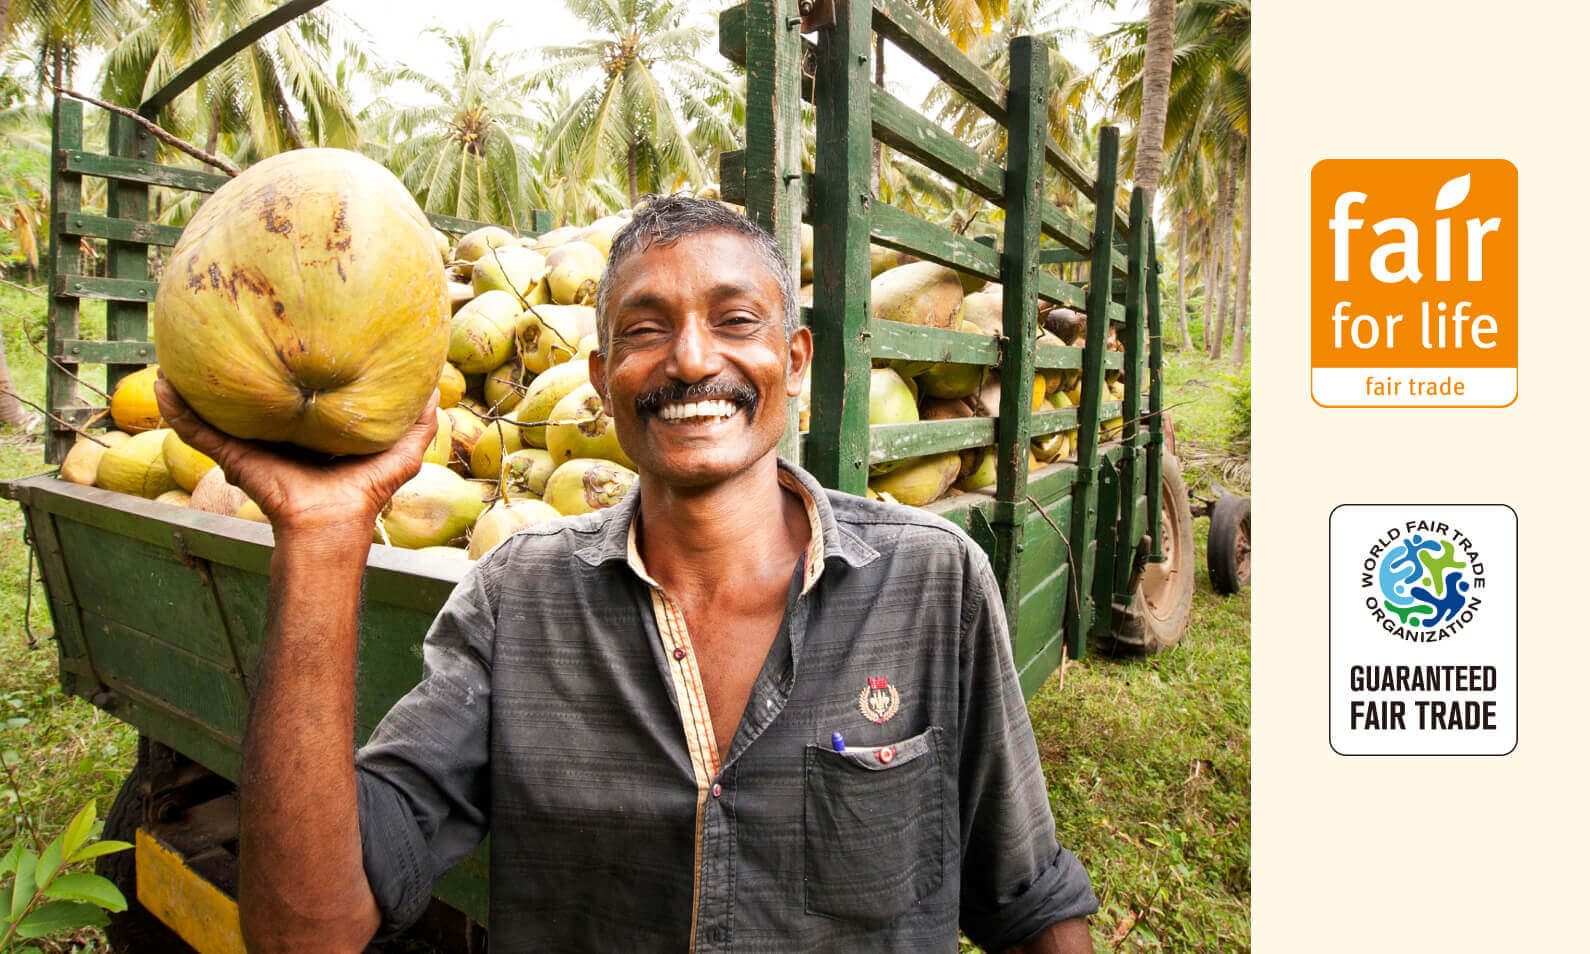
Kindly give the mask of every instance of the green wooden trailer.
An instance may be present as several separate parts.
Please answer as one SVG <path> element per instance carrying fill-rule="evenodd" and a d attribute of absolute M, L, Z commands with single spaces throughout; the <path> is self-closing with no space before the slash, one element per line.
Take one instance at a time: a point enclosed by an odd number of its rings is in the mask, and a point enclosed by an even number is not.
<path fill-rule="evenodd" d="M 1009 88 L 974 64 L 901 0 L 749 0 L 719 17 L 720 50 L 747 75 L 745 149 L 721 158 L 722 197 L 745 206 L 798 261 L 801 221 L 814 227 L 813 305 L 803 314 L 816 342 L 809 434 L 791 428 L 784 447 L 830 488 L 865 493 L 869 467 L 884 461 L 984 446 L 998 448 L 998 480 L 992 491 L 956 495 L 928 507 L 966 530 L 990 555 L 1003 590 L 1023 689 L 1029 696 L 1067 658 L 1104 650 L 1152 652 L 1177 642 L 1186 624 L 1193 588 L 1191 514 L 1162 420 L 1160 332 L 1153 230 L 1141 192 L 1117 208 L 1117 131 L 1099 131 L 1096 169 L 1086 171 L 1047 135 L 1047 49 L 1028 37 L 1011 41 Z M 107 837 L 137 838 L 137 851 L 105 858 L 105 869 L 138 903 L 113 925 L 113 935 L 131 950 L 180 950 L 170 931 L 203 952 L 240 950 L 235 909 L 236 789 L 251 670 L 262 640 L 271 537 L 268 527 L 72 484 L 46 474 L 0 484 L 0 493 L 20 503 L 52 611 L 62 686 L 140 730 L 140 758 L 107 819 Z M 157 163 L 155 135 L 132 117 L 113 115 L 103 153 L 85 145 L 82 103 L 62 97 L 55 104 L 47 461 L 59 464 L 79 429 L 102 425 L 103 408 L 85 400 L 73 375 L 84 365 L 104 364 L 109 384 L 155 360 L 146 315 L 155 293 L 151 253 L 174 244 L 181 230 L 151 221 L 152 191 L 212 193 L 226 176 Z M 466 566 L 455 559 L 377 545 L 368 559 L 358 689 L 360 739 L 421 675 L 421 637 Z M 1003 285 L 1003 335 L 991 336 L 869 320 L 871 244 L 909 253 Z M 868 382 L 874 361 L 956 362 L 998 368 L 1005 386 L 999 416 L 868 427 Z M 870 60 L 878 36 L 917 60 L 1006 131 L 1005 165 L 995 164 L 872 82 Z M 874 199 L 869 184 L 874 140 L 980 198 L 1003 233 L 974 240 Z M 448 950 L 481 950 L 488 921 L 486 854 L 479 850 L 445 876 L 416 934 Z M 226 41 L 174 79 L 138 111 L 146 118 L 227 57 L 324 0 L 293 0 Z M 1035 373 L 1079 371 L 1084 396 L 1078 407 L 1029 412 Z M 1085 345 L 1071 348 L 1036 339 L 1043 301 L 1086 312 Z M 1071 458 L 1034 469 L 1027 452 L 1033 438 L 1072 428 L 1078 433 Z M 107 301 L 105 340 L 80 337 L 77 310 L 85 298 Z M 105 276 L 79 275 L 81 241 L 104 246 Z M 816 162 L 803 166 L 803 103 L 815 117 Z M 85 178 L 107 184 L 104 214 L 83 208 Z M 434 225 L 457 236 L 480 224 L 432 215 Z M 551 228 L 550 215 L 536 211 L 519 228 L 533 235 Z M 1128 383 L 1123 400 L 1110 400 L 1105 382 L 1111 371 Z M 1121 417 L 1119 431 L 1101 440 L 1101 422 Z M 1105 350 L 1112 325 L 1125 350 Z"/>

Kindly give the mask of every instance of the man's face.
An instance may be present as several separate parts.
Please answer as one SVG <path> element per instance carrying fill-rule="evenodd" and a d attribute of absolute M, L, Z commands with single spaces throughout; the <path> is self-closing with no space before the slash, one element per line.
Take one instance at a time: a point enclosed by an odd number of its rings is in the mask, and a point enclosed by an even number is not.
<path fill-rule="evenodd" d="M 810 333 L 803 329 L 786 341 L 779 284 L 746 237 L 722 230 L 692 234 L 667 245 L 654 245 L 626 259 L 602 279 L 610 282 L 611 323 L 607 353 L 590 356 L 591 381 L 614 419 L 620 443 L 641 471 L 676 487 L 706 487 L 739 474 L 771 452 L 786 428 L 788 399 L 799 394 L 801 378 L 811 353 Z"/>

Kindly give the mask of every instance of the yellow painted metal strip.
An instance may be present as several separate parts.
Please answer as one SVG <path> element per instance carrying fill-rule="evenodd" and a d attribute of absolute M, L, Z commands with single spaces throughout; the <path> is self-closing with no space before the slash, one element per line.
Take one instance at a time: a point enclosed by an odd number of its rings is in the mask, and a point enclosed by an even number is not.
<path fill-rule="evenodd" d="M 187 866 L 181 857 L 140 827 L 135 836 L 137 895 L 143 906 L 174 931 L 200 954 L 245 954 L 236 901 Z"/>

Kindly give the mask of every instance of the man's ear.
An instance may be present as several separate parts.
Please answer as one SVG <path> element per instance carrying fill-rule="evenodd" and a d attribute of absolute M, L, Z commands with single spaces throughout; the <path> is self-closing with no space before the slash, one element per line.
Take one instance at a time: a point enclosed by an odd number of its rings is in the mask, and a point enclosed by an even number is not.
<path fill-rule="evenodd" d="M 605 356 L 599 351 L 592 351 L 588 356 L 588 374 L 590 382 L 602 401 L 603 410 L 609 417 L 613 416 L 612 408 L 609 400 L 605 376 Z"/>
<path fill-rule="evenodd" d="M 786 392 L 789 397 L 796 397 L 801 393 L 804 376 L 811 361 L 813 350 L 813 342 L 809 328 L 802 326 L 789 338 L 789 354 L 786 384 Z"/>

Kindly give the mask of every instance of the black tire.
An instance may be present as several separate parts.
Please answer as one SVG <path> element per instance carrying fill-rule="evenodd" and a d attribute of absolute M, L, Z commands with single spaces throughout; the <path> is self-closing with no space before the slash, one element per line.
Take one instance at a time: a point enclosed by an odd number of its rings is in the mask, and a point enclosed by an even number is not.
<path fill-rule="evenodd" d="M 1112 610 L 1109 638 L 1099 649 L 1117 655 L 1153 655 L 1178 644 L 1184 635 L 1190 619 L 1195 583 L 1191 506 L 1178 459 L 1169 452 L 1163 454 L 1160 495 L 1162 551 L 1166 559 L 1160 564 L 1147 563 L 1139 577 L 1130 604 L 1124 611 Z M 1147 537 L 1142 552 L 1146 555 Z"/>
<path fill-rule="evenodd" d="M 197 954 L 179 936 L 140 904 L 137 897 L 135 851 L 130 849 L 100 857 L 96 862 L 96 873 L 114 883 L 126 898 L 127 910 L 111 915 L 106 931 L 111 950 L 119 954 Z M 144 819 L 146 792 L 152 772 L 148 756 L 148 741 L 140 737 L 138 760 L 124 781 L 106 816 L 102 839 L 134 842 L 136 829 Z"/>
<path fill-rule="evenodd" d="M 1226 495 L 1217 499 L 1211 511 L 1206 560 L 1212 587 L 1218 593 L 1225 595 L 1235 594 L 1250 582 L 1251 526 L 1251 502 L 1249 498 L 1237 495 Z"/>

